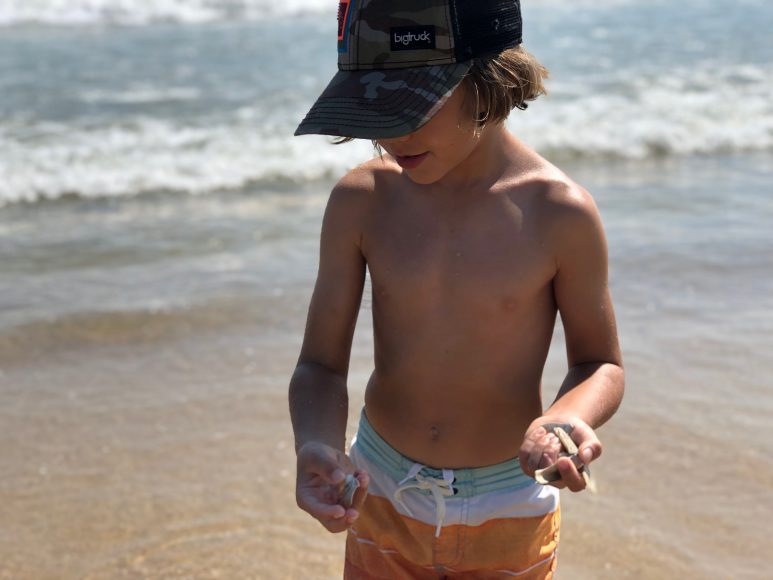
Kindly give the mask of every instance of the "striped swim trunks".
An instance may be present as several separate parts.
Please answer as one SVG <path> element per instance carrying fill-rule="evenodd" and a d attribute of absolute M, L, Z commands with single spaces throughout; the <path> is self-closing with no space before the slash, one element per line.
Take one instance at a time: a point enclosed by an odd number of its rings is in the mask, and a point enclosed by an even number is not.
<path fill-rule="evenodd" d="M 523 473 L 517 459 L 486 467 L 463 469 L 438 469 L 426 467 L 403 456 L 378 435 L 362 412 L 358 431 L 350 450 L 350 457 L 357 467 L 366 470 L 370 477 L 369 493 L 358 519 L 347 534 L 344 579 L 432 579 L 447 578 L 504 579 L 510 578 L 529 579 L 552 578 L 556 563 L 556 550 L 559 537 L 560 513 L 557 488 L 540 485 Z"/>

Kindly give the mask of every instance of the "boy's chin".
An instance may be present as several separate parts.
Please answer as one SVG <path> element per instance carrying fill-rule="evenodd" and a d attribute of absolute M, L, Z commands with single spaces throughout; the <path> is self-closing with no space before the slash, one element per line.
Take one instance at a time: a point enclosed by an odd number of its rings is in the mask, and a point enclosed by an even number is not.
<path fill-rule="evenodd" d="M 413 170 L 403 170 L 404 175 L 408 177 L 410 180 L 418 185 L 430 185 L 439 181 L 442 177 L 441 175 L 437 175 L 433 173 L 424 172 Z"/>

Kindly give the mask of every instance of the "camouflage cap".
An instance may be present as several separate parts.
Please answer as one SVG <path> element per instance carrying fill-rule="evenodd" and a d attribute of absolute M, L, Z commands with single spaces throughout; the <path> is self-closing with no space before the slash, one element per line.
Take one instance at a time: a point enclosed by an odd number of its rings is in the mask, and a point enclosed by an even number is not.
<path fill-rule="evenodd" d="M 343 0 L 339 3 L 338 22 L 338 72 L 320 96 L 294 134 L 320 134 L 371 139 L 398 137 L 416 131 L 436 113 L 471 68 L 472 59 L 496 54 L 521 43 L 522 27 L 519 0 Z"/>

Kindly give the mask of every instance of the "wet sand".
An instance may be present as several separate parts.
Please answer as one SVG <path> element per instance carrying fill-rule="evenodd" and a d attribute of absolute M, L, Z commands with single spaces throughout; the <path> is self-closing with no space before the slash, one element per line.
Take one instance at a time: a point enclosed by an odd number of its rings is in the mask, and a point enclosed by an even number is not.
<path fill-rule="evenodd" d="M 294 460 L 285 391 L 298 341 L 255 342 L 248 332 L 233 332 L 208 339 L 164 340 L 163 344 L 83 345 L 74 353 L 63 346 L 33 364 L 5 370 L 2 381 L 14 391 L 4 396 L 0 498 L 2 529 L 0 578 L 89 578 L 340 578 L 344 537 L 331 535 L 294 506 Z M 564 515 L 558 578 L 751 578 L 771 564 L 765 548 L 773 526 L 759 514 L 761 500 L 773 492 L 770 448 L 762 444 L 740 451 L 720 432 L 700 431 L 642 412 L 635 403 L 643 397 L 632 394 L 620 414 L 600 434 L 608 447 L 595 468 L 600 494 L 563 495 Z M 359 333 L 360 348 L 353 361 L 350 435 L 362 401 L 362 387 L 370 367 L 366 335 Z M 639 389 L 668 371 L 642 367 L 634 359 L 629 366 L 629 388 Z M 547 381 L 560 377 L 560 362 L 551 362 Z"/>
<path fill-rule="evenodd" d="M 338 578 L 342 568 L 343 536 L 332 536 L 294 505 L 294 452 L 285 392 L 298 352 L 313 277 L 320 203 L 289 201 L 268 211 L 262 201 L 224 196 L 209 223 L 191 209 L 203 203 L 211 216 L 213 200 L 186 201 L 186 210 L 171 215 L 191 237 L 198 219 L 203 249 L 219 227 L 233 237 L 238 268 L 222 271 L 203 292 L 207 269 L 191 266 L 189 300 L 153 309 L 94 306 L 17 323 L 6 291 L 6 325 L 0 329 L 0 579 Z M 659 173 L 586 175 L 607 220 L 612 256 L 612 283 L 626 358 L 628 390 L 621 412 L 599 432 L 607 448 L 594 467 L 600 494 L 564 494 L 558 579 L 760 578 L 773 564 L 768 547 L 773 521 L 763 513 L 773 490 L 773 451 L 771 373 L 770 206 L 765 190 L 771 173 L 759 173 L 758 196 L 750 180 L 744 197 L 715 202 L 685 189 L 648 206 L 642 199 L 666 183 L 671 188 L 692 187 L 689 167 Z M 352 361 L 349 435 L 353 433 L 373 359 L 367 298 L 360 317 Z M 545 400 L 549 400 L 565 372 L 560 331 L 545 370 Z M 259 237 L 266 252 L 250 254 L 254 231 L 238 232 L 239 220 L 296 225 L 264 231 Z M 136 271 L 97 269 L 127 295 L 133 295 Z M 40 267 L 69 291 L 76 286 L 54 262 Z M 728 167 L 714 175 L 703 165 L 705 181 L 721 189 Z M 43 214 L 35 214 L 40 226 L 30 239 L 54 235 Z M 74 210 L 81 221 L 88 219 L 81 206 L 62 205 L 62 211 Z M 100 220 L 122 208 L 100 205 Z M 40 273 L 25 277 L 13 275 L 31 286 Z M 145 257 L 145 269 L 165 266 Z M 158 216 L 158 199 L 144 203 Z M 235 264 L 231 253 L 216 263 Z M 19 272 L 28 257 L 11 263 Z"/>

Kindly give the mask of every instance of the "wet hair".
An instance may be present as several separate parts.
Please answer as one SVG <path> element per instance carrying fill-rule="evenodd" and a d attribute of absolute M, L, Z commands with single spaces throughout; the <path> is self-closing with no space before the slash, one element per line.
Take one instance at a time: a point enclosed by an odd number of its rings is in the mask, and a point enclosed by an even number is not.
<path fill-rule="evenodd" d="M 469 107 L 470 114 L 481 129 L 487 125 L 503 122 L 514 108 L 523 110 L 527 108 L 527 101 L 533 101 L 541 95 L 547 94 L 545 82 L 549 75 L 548 70 L 532 55 L 522 47 L 518 46 L 504 51 L 494 57 L 474 59 L 472 67 L 460 84 L 465 92 L 465 102 Z"/>
<path fill-rule="evenodd" d="M 514 108 L 525 110 L 528 102 L 548 93 L 544 83 L 549 75 L 548 70 L 532 55 L 521 46 L 513 48 L 507 49 L 495 56 L 474 59 L 472 66 L 459 85 L 465 93 L 464 102 L 472 119 L 476 120 L 478 132 L 488 125 L 503 122 Z M 340 144 L 355 140 L 351 137 L 338 137 L 333 140 L 333 144 Z"/>

